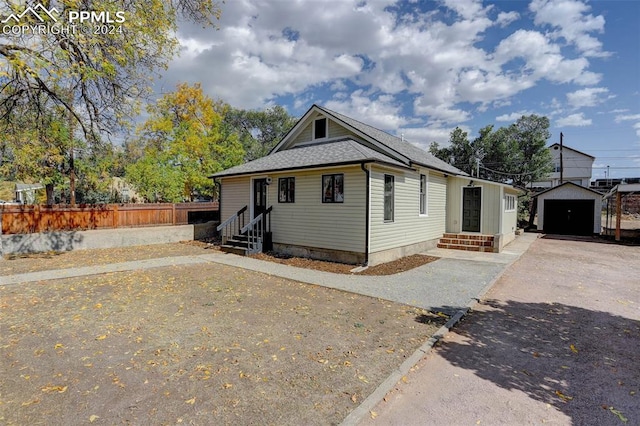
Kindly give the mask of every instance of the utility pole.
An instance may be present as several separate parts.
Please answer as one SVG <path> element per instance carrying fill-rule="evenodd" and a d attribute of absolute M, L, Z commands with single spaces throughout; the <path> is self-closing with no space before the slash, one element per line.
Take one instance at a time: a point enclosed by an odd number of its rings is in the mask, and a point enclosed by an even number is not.
<path fill-rule="evenodd" d="M 563 134 L 561 131 L 560 136 L 560 185 L 564 184 L 563 183 L 563 171 L 564 173 L 563 166 Z"/>

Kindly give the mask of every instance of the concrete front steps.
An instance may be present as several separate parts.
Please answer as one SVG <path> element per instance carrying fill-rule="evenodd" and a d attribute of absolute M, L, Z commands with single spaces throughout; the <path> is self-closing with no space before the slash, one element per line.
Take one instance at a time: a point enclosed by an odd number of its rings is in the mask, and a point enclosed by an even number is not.
<path fill-rule="evenodd" d="M 437 245 L 438 248 L 452 249 L 468 251 L 487 252 L 498 252 L 494 247 L 494 237 L 490 235 L 469 234 L 445 233 Z"/>

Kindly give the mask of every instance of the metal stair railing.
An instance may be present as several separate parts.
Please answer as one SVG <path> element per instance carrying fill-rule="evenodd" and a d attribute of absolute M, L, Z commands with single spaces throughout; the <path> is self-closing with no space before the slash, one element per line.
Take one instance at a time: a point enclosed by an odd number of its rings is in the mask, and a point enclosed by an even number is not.
<path fill-rule="evenodd" d="M 234 236 L 232 235 L 238 234 L 242 232 L 241 230 L 245 227 L 245 214 L 249 207 L 245 206 L 239 210 L 226 220 L 217 227 L 217 231 L 221 231 L 222 244 L 226 244 L 227 240 Z"/>
<path fill-rule="evenodd" d="M 270 214 L 272 210 L 272 206 L 257 216 L 239 231 L 244 235 L 246 232 L 248 246 L 247 249 L 247 254 L 253 254 L 262 252 L 263 248 L 263 243 L 266 233 L 270 231 L 271 226 L 270 219 Z"/>

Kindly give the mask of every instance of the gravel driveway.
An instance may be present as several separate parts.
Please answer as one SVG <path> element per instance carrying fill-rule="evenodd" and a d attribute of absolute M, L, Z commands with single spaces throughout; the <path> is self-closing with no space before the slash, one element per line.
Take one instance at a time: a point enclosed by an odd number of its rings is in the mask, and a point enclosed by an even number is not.
<path fill-rule="evenodd" d="M 401 382 L 362 424 L 386 425 L 461 424 L 517 424 L 640 425 L 640 252 L 640 248 L 603 243 L 593 239 L 575 240 L 558 237 L 545 237 L 534 242 L 529 251 L 509 268 L 470 315 L 445 338 L 436 350 L 427 355 L 407 378 L 406 383 Z"/>

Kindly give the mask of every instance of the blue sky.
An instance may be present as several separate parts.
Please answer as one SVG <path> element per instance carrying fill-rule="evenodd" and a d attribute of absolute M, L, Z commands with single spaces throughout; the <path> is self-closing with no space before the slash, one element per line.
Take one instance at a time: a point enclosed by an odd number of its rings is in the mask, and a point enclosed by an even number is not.
<path fill-rule="evenodd" d="M 171 91 L 178 82 L 201 83 L 207 94 L 239 108 L 258 109 L 278 104 L 284 106 L 292 115 L 301 116 L 314 102 L 405 138 L 425 149 L 432 140 L 445 145 L 452 129 L 459 125 L 473 139 L 484 125 L 507 126 L 523 115 L 540 114 L 550 118 L 552 135 L 548 144 L 558 142 L 562 131 L 565 144 L 596 157 L 592 178 L 603 178 L 608 164 L 612 177 L 640 177 L 640 1 L 624 0 L 583 1 L 579 0 L 486 1 L 464 0 L 421 1 L 273 0 L 232 0 L 222 5 L 223 14 L 217 30 L 181 25 L 178 35 L 182 45 L 181 56 L 174 61 L 157 85 L 157 91 Z"/>

